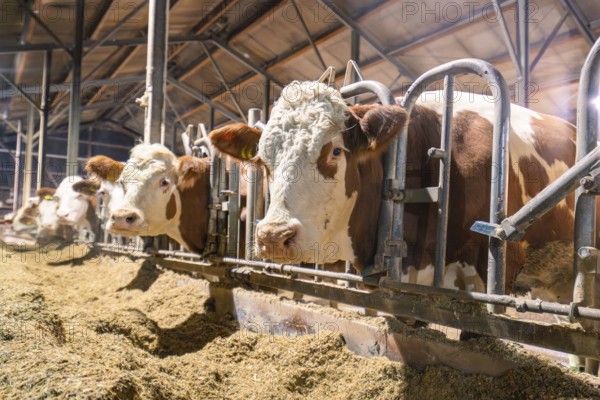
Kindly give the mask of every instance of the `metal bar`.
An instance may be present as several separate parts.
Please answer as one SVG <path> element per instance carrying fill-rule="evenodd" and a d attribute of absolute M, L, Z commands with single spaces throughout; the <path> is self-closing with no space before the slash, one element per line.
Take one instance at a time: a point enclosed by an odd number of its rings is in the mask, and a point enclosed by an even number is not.
<path fill-rule="evenodd" d="M 78 175 L 78 169 L 79 140 L 80 132 L 80 91 L 81 75 L 82 53 L 85 0 L 77 1 L 76 11 L 75 44 L 72 56 L 73 60 L 72 75 L 72 88 L 70 93 L 69 116 L 68 133 L 67 154 L 67 166 L 66 164 L 67 175 Z"/>
<path fill-rule="evenodd" d="M 50 107 L 50 95 L 49 91 L 51 79 L 51 73 L 52 51 L 48 49 L 45 53 L 42 80 L 42 87 L 41 106 L 42 110 L 40 113 L 40 123 L 38 141 L 38 153 L 37 176 L 37 180 L 36 189 L 40 189 L 43 185 L 43 180 L 45 173 L 45 141 L 47 136 L 49 111 Z"/>
<path fill-rule="evenodd" d="M 199 101 L 207 104 L 216 109 L 224 115 L 230 119 L 234 121 L 241 122 L 241 118 L 231 112 L 223 106 L 214 102 L 203 94 L 197 90 L 169 76 L 167 78 L 168 83 Z"/>
<path fill-rule="evenodd" d="M 210 260 L 216 263 L 221 263 L 248 266 L 261 269 L 268 273 L 276 273 L 288 275 L 295 275 L 299 274 L 311 277 L 325 278 L 356 283 L 366 284 L 372 286 L 378 286 L 378 279 L 374 278 L 364 278 L 358 275 L 327 271 L 322 269 L 301 267 L 293 265 L 280 264 L 249 260 L 245 260 L 228 257 L 219 258 L 215 257 Z"/>
<path fill-rule="evenodd" d="M 229 159 L 229 172 L 228 176 L 229 190 L 232 193 L 228 196 L 227 207 L 228 214 L 227 215 L 227 254 L 239 258 L 241 249 L 244 244 L 240 244 L 240 238 L 241 226 L 240 222 L 241 204 L 241 169 L 239 163 Z M 250 204 L 248 198 L 247 206 L 247 210 L 249 209 L 248 205 Z"/>
<path fill-rule="evenodd" d="M 88 47 L 83 56 L 84 57 L 91 53 L 96 48 L 104 43 L 122 27 L 126 23 L 136 14 L 144 7 L 145 7 L 149 0 L 143 0 L 136 6 L 135 6 L 133 10 L 122 19 L 108 32 L 100 39 L 92 44 L 92 45 Z"/>
<path fill-rule="evenodd" d="M 13 212 L 16 212 L 19 207 L 19 197 L 20 192 L 19 187 L 20 180 L 21 160 L 21 153 L 22 133 L 21 135 L 22 127 L 22 123 L 20 119 L 17 122 L 16 151 L 15 152 L 15 163 L 13 187 Z"/>
<path fill-rule="evenodd" d="M 26 11 L 29 16 L 35 20 L 37 24 L 38 24 L 46 31 L 59 47 L 66 51 L 70 55 L 73 57 L 73 53 L 64 43 L 44 22 L 38 15 L 29 8 L 25 0 L 20 0 L 20 4 L 22 8 Z M 48 49 L 43 49 L 46 50 Z"/>
<path fill-rule="evenodd" d="M 312 36 L 306 23 L 298 6 L 294 0 L 289 0 L 295 10 L 301 25 L 312 48 L 323 69 L 326 69 L 327 67 L 319 50 L 316 44 L 312 38 Z"/>
<path fill-rule="evenodd" d="M 370 35 L 366 32 L 347 14 L 335 5 L 335 3 L 331 0 L 317 0 L 326 7 L 345 25 L 350 29 L 358 33 L 378 54 L 378 55 L 386 60 L 396 67 L 403 75 L 411 79 L 415 79 L 415 76 L 410 69 L 405 66 L 399 61 L 392 56 L 388 55 L 376 42 Z"/>
<path fill-rule="evenodd" d="M 520 209 L 511 216 L 503 220 L 495 229 L 491 234 L 493 237 L 505 240 L 520 240 L 529 226 L 566 197 L 580 185 L 580 180 L 589 174 L 590 170 L 595 167 L 600 160 L 600 148 L 594 148 L 591 152 L 581 159 L 566 172 L 536 195 Z M 580 108 L 578 115 L 585 113 Z"/>
<path fill-rule="evenodd" d="M 29 106 L 27 112 L 26 140 L 24 165 L 22 194 L 23 204 L 27 203 L 31 193 L 32 171 L 33 139 L 34 131 L 35 115 L 33 107 Z"/>
<path fill-rule="evenodd" d="M 544 43 L 534 59 L 530 65 L 530 73 L 532 73 L 535 68 L 547 49 L 548 49 L 551 43 L 564 23 L 569 14 L 567 10 L 555 26 L 550 34 L 546 38 Z"/>
<path fill-rule="evenodd" d="M 0 72 L 0 78 L 4 79 L 6 82 L 22 96 L 24 97 L 27 102 L 39 111 L 41 111 L 42 110 L 40 106 L 28 95 L 26 91 L 22 90 L 19 86 L 7 77 L 7 76 Z M 4 95 L 1 97 L 5 97 Z"/>
<path fill-rule="evenodd" d="M 517 85 L 519 91 L 516 95 L 517 104 L 527 107 L 529 106 L 529 78 L 530 80 L 529 52 L 530 48 L 529 43 L 529 28 L 528 24 L 529 16 L 529 0 L 517 0 L 517 18 L 518 30 L 519 52 L 519 59 L 521 75 Z"/>
<path fill-rule="evenodd" d="M 215 61 L 212 55 L 209 51 L 204 42 L 200 42 L 201 45 L 205 53 L 222 84 L 223 84 L 230 98 L 234 104 L 240 115 L 245 123 L 249 123 L 238 101 L 235 97 L 230 87 L 226 81 L 219 67 Z"/>
<path fill-rule="evenodd" d="M 575 253 L 579 256 L 575 256 L 575 280 L 573 296 L 573 302 L 590 307 L 598 307 L 596 288 L 598 277 L 597 264 L 598 266 L 597 252 L 590 252 L 589 257 L 583 257 L 581 251 L 586 247 L 593 248 L 597 245 L 596 240 L 596 199 L 593 194 L 584 192 L 583 188 L 578 188 L 575 193 L 575 220 L 574 239 Z M 594 103 L 600 94 L 600 39 L 592 47 L 582 68 L 578 95 L 577 112 L 576 160 L 578 164 L 583 162 L 591 153 L 598 152 L 597 139 L 599 118 L 597 105 Z M 591 360 L 586 360 L 585 371 L 597 376 L 598 372 L 598 363 Z M 584 324 L 585 329 L 595 328 L 592 324 Z"/>
<path fill-rule="evenodd" d="M 213 38 L 209 40 L 227 53 L 252 70 L 256 73 L 271 81 L 280 87 L 284 86 L 277 78 L 268 72 L 263 68 L 257 65 L 249 60 L 236 50 L 220 39 Z"/>
<path fill-rule="evenodd" d="M 254 164 L 247 166 L 246 172 L 248 192 L 247 195 L 246 220 L 246 228 L 245 258 L 249 260 L 257 259 L 254 253 L 254 248 L 256 220 L 264 217 L 263 195 L 263 177 L 262 168 Z M 261 109 L 255 108 L 251 108 L 248 113 L 248 122 L 250 126 L 254 127 L 257 122 L 262 121 Z"/>
<path fill-rule="evenodd" d="M 148 37 L 147 35 L 148 44 L 146 73 L 146 84 L 144 97 L 145 97 L 147 105 L 145 113 L 144 134 L 144 143 L 148 144 L 153 143 L 164 143 L 165 133 L 165 126 L 164 126 L 165 114 L 166 70 L 167 50 L 168 20 L 169 0 L 150 0 L 149 10 Z"/>
<path fill-rule="evenodd" d="M 61 49 L 62 47 L 53 43 L 36 43 L 38 44 L 15 45 L 0 45 L 0 54 L 5 53 L 12 53 L 49 50 Z M 119 47 L 142 46 L 147 45 L 147 37 L 138 37 L 134 38 L 107 40 L 102 43 L 97 45 L 99 47 Z M 169 37 L 168 43 L 172 44 L 196 42 L 210 39 L 210 37 L 205 35 L 178 35 Z M 97 41 L 93 40 L 85 40 L 83 43 L 83 47 L 88 48 L 96 45 Z M 73 47 L 75 44 L 69 44 L 68 47 Z"/>
<path fill-rule="evenodd" d="M 496 15 L 500 24 L 502 35 L 508 51 L 511 60 L 517 72 L 517 75 L 520 79 L 522 76 L 522 67 L 517 56 L 504 15 L 502 9 L 497 0 L 492 0 L 492 4 L 493 4 Z"/>
<path fill-rule="evenodd" d="M 595 41 L 595 36 L 591 29 L 589 23 L 581 11 L 577 6 L 573 4 L 571 0 L 560 0 L 566 10 L 570 13 L 580 33 L 587 42 L 591 45 L 593 45 Z"/>
<path fill-rule="evenodd" d="M 269 80 L 265 79 L 263 88 L 264 96 L 263 94 L 263 99 L 262 116 L 265 121 L 268 121 L 269 117 L 271 98 L 271 85 Z"/>
<path fill-rule="evenodd" d="M 499 97 L 494 101 L 494 112 L 492 160 L 493 176 L 497 178 L 491 186 L 490 201 L 490 221 L 499 222 L 505 214 L 507 199 L 508 144 L 510 124 L 510 99 L 507 84 L 499 71 L 490 64 L 481 60 L 471 59 L 463 59 L 444 64 L 427 72 L 414 82 L 408 90 L 403 100 L 403 107 L 410 113 L 418 97 L 428 85 L 444 77 L 449 74 L 472 73 L 479 75 L 492 87 L 497 88 Z M 490 236 L 488 254 L 488 269 L 487 292 L 491 294 L 504 294 L 505 278 L 505 242 Z M 490 312 L 503 312 L 500 308 L 491 305 L 487 307 Z M 397 220 L 396 215 L 403 211 L 401 207 L 395 207 L 394 224 Z M 405 179 L 405 170 L 400 169 L 396 176 Z M 403 181 L 399 186 L 400 191 L 404 189 Z M 407 127 L 400 137 L 405 137 Z M 404 143 L 404 152 L 406 148 Z"/>
<path fill-rule="evenodd" d="M 448 74 L 444 79 L 444 93 L 445 105 L 442 117 L 442 121 L 441 144 L 440 148 L 444 155 L 440 158 L 439 175 L 439 192 L 437 230 L 436 237 L 436 260 L 434 272 L 434 286 L 438 288 L 442 287 L 445 268 L 448 219 L 448 214 L 450 187 L 451 158 L 452 142 L 452 124 L 454 93 L 454 77 Z"/>
<path fill-rule="evenodd" d="M 499 295 L 442 288 L 434 288 L 430 286 L 400 282 L 392 280 L 388 278 L 383 278 L 380 282 L 380 287 L 400 292 L 432 296 L 437 296 L 450 299 L 470 301 L 481 303 L 493 304 L 498 306 L 514 308 L 521 312 L 547 313 L 564 316 L 573 316 L 577 318 L 584 318 L 594 320 L 600 320 L 600 310 L 589 307 L 572 306 L 568 304 L 563 304 L 552 302 L 523 298 L 519 298 L 508 295 Z"/>
<path fill-rule="evenodd" d="M 175 116 L 174 126 L 175 125 L 176 125 L 177 120 L 182 127 L 184 131 L 188 128 L 187 127 L 182 119 L 180 115 L 174 106 L 167 92 L 165 92 L 165 99 L 169 107 Z"/>

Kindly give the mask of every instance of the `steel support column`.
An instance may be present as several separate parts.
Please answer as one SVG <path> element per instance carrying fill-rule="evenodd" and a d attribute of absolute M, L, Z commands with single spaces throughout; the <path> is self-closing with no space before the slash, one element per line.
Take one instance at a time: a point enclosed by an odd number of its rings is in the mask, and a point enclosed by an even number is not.
<path fill-rule="evenodd" d="M 145 114 L 144 135 L 144 143 L 164 143 L 165 135 L 165 109 L 166 75 L 167 47 L 169 0 L 150 0 L 149 13 L 147 62 L 146 69 L 146 81 L 145 102 L 147 105 Z"/>
<path fill-rule="evenodd" d="M 49 93 L 51 77 L 51 73 L 52 51 L 48 49 L 45 53 L 44 62 L 42 82 L 42 87 L 41 106 L 42 110 L 40 113 L 40 121 L 38 141 L 38 153 L 37 180 L 36 189 L 40 189 L 43 184 L 43 179 L 45 175 L 45 161 L 44 148 L 48 127 L 48 121 L 50 106 L 50 93 Z"/>
<path fill-rule="evenodd" d="M 84 20 L 85 0 L 81 0 L 77 2 L 76 12 L 75 43 L 73 50 L 73 59 L 72 78 L 70 98 L 68 134 L 66 175 L 77 175 L 78 171 L 78 158 L 80 127 L 80 96 L 81 70 Z"/>
<path fill-rule="evenodd" d="M 23 176 L 22 199 L 24 205 L 27 202 L 30 196 L 31 188 L 32 163 L 33 151 L 33 141 L 35 117 L 35 113 L 32 106 L 28 106 L 27 117 L 25 153 Z"/>
<path fill-rule="evenodd" d="M 21 120 L 18 120 L 17 124 L 16 145 L 14 161 L 15 160 L 14 167 L 13 196 L 13 212 L 16 212 L 19 207 L 19 202 L 20 192 L 19 188 L 20 184 L 21 157 L 22 129 L 22 124 Z"/>
<path fill-rule="evenodd" d="M 518 0 L 517 3 L 518 44 L 519 54 L 519 63 L 521 74 L 521 76 L 517 83 L 517 87 L 518 91 L 515 95 L 515 99 L 518 104 L 528 108 L 529 102 L 528 98 L 529 86 L 530 67 L 529 62 L 529 27 L 528 23 L 529 15 L 529 7 L 528 0 Z"/>

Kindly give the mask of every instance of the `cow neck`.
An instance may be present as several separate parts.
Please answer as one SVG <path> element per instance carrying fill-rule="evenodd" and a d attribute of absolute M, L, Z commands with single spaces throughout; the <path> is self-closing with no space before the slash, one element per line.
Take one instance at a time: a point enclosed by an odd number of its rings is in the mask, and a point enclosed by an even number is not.
<path fill-rule="evenodd" d="M 190 174 L 179 178 L 176 190 L 176 214 L 174 218 L 178 221 L 177 227 L 171 236 L 175 240 L 181 241 L 185 246 L 189 250 L 196 253 L 203 253 L 206 242 L 209 218 L 209 199 L 210 193 L 209 170 L 202 170 L 200 174 Z"/>

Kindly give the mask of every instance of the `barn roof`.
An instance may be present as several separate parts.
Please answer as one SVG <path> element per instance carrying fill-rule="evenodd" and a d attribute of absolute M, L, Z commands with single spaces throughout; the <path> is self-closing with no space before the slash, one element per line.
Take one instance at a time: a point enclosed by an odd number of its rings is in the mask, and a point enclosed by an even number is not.
<path fill-rule="evenodd" d="M 215 126 L 253 107 L 261 107 L 265 97 L 265 80 L 270 80 L 270 101 L 274 100 L 284 84 L 293 80 L 316 79 L 322 74 L 325 66 L 335 66 L 336 82 L 341 85 L 348 60 L 352 57 L 352 36 L 359 40 L 359 61 L 364 77 L 384 82 L 400 95 L 412 80 L 432 67 L 458 58 L 473 57 L 489 61 L 499 69 L 513 90 L 518 76 L 516 65 L 512 62 L 501 24 L 489 1 L 462 2 L 373 0 L 265 0 L 171 0 L 169 18 L 168 81 L 168 124 L 177 126 L 210 121 L 211 105 L 215 110 Z M 142 134 L 144 111 L 134 102 L 144 91 L 148 0 L 87 0 L 85 4 L 84 55 L 82 66 L 82 124 L 105 125 L 116 131 L 135 136 Z M 25 118 L 27 105 L 24 95 L 7 82 L 13 82 L 39 104 L 45 50 L 52 49 L 51 83 L 52 103 L 50 114 L 51 130 L 58 131 L 67 125 L 72 64 L 69 49 L 73 46 L 75 31 L 75 2 L 50 0 L 0 0 L 0 80 L 2 85 L 0 134 L 10 132 L 10 126 Z M 530 107 L 535 110 L 561 116 L 574 121 L 579 72 L 593 40 L 600 32 L 600 3 L 592 0 L 550 0 L 530 2 L 529 28 L 531 75 Z M 517 26 L 515 0 L 500 2 L 509 33 L 515 42 Z M 460 80 L 465 90 L 485 91 L 482 82 L 471 76 L 462 76 Z M 219 72 L 231 90 L 230 96 Z"/>

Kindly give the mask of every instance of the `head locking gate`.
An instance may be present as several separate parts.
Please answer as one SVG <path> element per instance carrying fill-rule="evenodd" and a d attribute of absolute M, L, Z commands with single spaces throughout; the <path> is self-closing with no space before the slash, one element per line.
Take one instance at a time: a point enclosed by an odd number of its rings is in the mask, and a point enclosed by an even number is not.
<path fill-rule="evenodd" d="M 502 317 L 492 313 L 502 313 L 506 306 L 521 311 L 542 312 L 571 317 L 578 320 L 600 321 L 600 310 L 594 308 L 594 284 L 598 251 L 595 247 L 595 197 L 600 187 L 600 149 L 595 147 L 598 120 L 597 109 L 590 105 L 590 99 L 599 96 L 600 41 L 595 44 L 583 68 L 579 94 L 577 130 L 577 163 L 562 176 L 533 198 L 520 210 L 510 217 L 505 216 L 507 180 L 510 104 L 507 85 L 499 72 L 489 63 L 474 59 L 462 59 L 439 66 L 422 75 L 408 90 L 401 105 L 410 113 L 417 99 L 429 85 L 443 79 L 445 104 L 442 120 L 441 147 L 429 149 L 429 156 L 440 159 L 439 186 L 409 190 L 405 189 L 407 134 L 406 127 L 384 155 L 384 190 L 380 218 L 376 260 L 363 276 L 292 265 L 284 265 L 257 260 L 253 253 L 253 240 L 256 221 L 262 218 L 268 206 L 269 197 L 263 198 L 263 172 L 252 165 L 241 165 L 217 157 L 202 127 L 193 146 L 194 156 L 212 156 L 209 237 L 205 255 L 198 255 L 183 251 L 160 250 L 151 258 L 164 267 L 216 277 L 224 281 L 240 281 L 267 287 L 292 291 L 338 302 L 448 326 L 464 330 L 587 356 L 600 355 L 600 342 L 595 334 L 575 329 L 562 328 Z M 495 91 L 492 166 L 498 166 L 498 177 L 491 186 L 490 217 L 488 222 L 477 221 L 471 229 L 489 236 L 487 293 L 468 292 L 441 288 L 445 260 L 452 139 L 451 134 L 453 103 L 454 75 L 466 73 L 477 74 Z M 576 276 L 573 303 L 565 304 L 517 298 L 504 294 L 505 274 L 505 240 L 518 240 L 529 225 L 576 189 L 575 245 L 578 255 L 575 260 Z M 402 237 L 404 202 L 438 202 L 438 221 L 434 287 L 400 282 L 402 259 L 408 248 Z M 339 91 L 346 99 L 364 93 L 374 93 L 384 105 L 396 103 L 390 90 L 381 83 L 364 80 L 357 70 L 360 81 L 343 86 Z M 443 310 L 432 296 L 487 304 L 489 313 L 475 313 L 456 304 L 456 309 Z M 243 178 L 247 183 L 247 222 L 245 231 L 240 230 L 240 182 Z M 354 284 L 358 283 L 380 289 L 372 292 L 318 282 L 322 278 L 332 278 Z M 261 130 L 264 126 L 258 109 L 249 111 L 249 124 Z M 132 247 L 120 248 L 105 243 L 100 246 L 108 253 L 131 253 Z M 322 77 L 331 83 L 335 75 L 331 66 Z M 196 137 L 191 127 L 186 134 L 191 138 Z M 298 274 L 315 280 L 300 279 Z M 356 65 L 351 61 L 348 70 Z"/>

